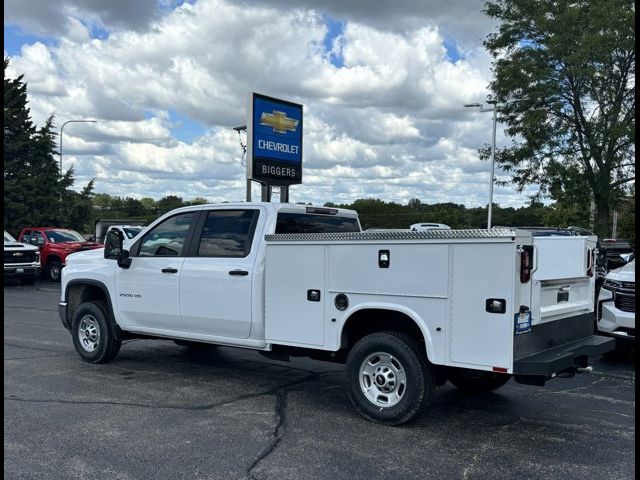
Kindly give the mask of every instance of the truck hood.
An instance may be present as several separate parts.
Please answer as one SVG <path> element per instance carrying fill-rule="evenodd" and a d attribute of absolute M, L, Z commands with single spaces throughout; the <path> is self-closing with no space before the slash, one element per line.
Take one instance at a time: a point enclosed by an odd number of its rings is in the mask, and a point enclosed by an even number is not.
<path fill-rule="evenodd" d="M 635 282 L 635 260 L 634 260 L 619 268 L 612 270 L 608 273 L 606 277 L 607 279 L 623 281 L 631 282 Z"/>
<path fill-rule="evenodd" d="M 63 248 L 69 250 L 77 250 L 91 248 L 100 248 L 104 247 L 93 242 L 65 242 L 63 243 L 51 243 L 50 246 L 55 247 Z"/>
<path fill-rule="evenodd" d="M 67 265 L 73 263 L 88 263 L 101 262 L 104 258 L 104 247 L 100 248 L 94 248 L 90 250 L 81 251 L 72 253 L 66 257 L 66 261 Z"/>
<path fill-rule="evenodd" d="M 39 250 L 38 249 L 38 247 L 33 246 L 33 245 L 21 243 L 19 242 L 6 242 L 8 243 L 4 243 L 4 249 L 9 250 L 31 251 Z"/>

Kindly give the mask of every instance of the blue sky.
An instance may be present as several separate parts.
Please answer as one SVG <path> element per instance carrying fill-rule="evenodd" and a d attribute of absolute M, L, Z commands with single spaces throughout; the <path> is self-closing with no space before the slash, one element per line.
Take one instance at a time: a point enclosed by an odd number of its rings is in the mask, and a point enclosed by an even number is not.
<path fill-rule="evenodd" d="M 71 119 L 97 119 L 97 124 L 65 130 L 65 163 L 74 165 L 79 187 L 96 177 L 96 192 L 159 198 L 170 193 L 189 198 L 200 195 L 213 201 L 243 199 L 245 181 L 237 133 L 230 127 L 230 118 L 242 125 L 247 95 L 251 90 L 304 104 L 304 185 L 292 187 L 291 201 L 348 203 L 358 198 L 372 197 L 403 202 L 415 197 L 426 203 L 449 201 L 475 207 L 486 203 L 489 164 L 479 161 L 477 150 L 489 141 L 490 123 L 486 117 L 461 106 L 484 99 L 490 78 L 490 60 L 480 42 L 492 26 L 465 0 L 402 1 L 396 2 L 298 0 L 294 6 L 287 0 L 202 0 L 185 2 L 168 0 L 65 0 L 62 4 L 38 0 L 5 0 L 5 54 L 10 57 L 9 76 L 23 75 L 29 86 L 29 99 L 33 120 L 39 125 L 53 112 L 58 123 Z M 497 186 L 495 200 L 502 205 L 520 205 L 527 197 Z"/>

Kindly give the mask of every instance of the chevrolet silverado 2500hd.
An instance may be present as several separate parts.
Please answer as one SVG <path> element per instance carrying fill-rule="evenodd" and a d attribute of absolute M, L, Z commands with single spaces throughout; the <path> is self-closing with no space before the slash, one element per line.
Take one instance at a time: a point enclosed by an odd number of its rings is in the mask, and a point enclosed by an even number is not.
<path fill-rule="evenodd" d="M 123 340 L 139 337 L 162 337 L 181 342 L 198 342 L 256 349 L 268 357 L 303 356 L 346 363 L 348 378 L 347 390 L 354 407 L 365 417 L 386 424 L 400 424 L 412 418 L 432 398 L 435 387 L 449 381 L 463 390 L 491 391 L 505 384 L 512 376 L 519 382 L 542 384 L 560 372 L 571 373 L 587 366 L 589 357 L 613 349 L 613 340 L 592 335 L 593 308 L 541 318 L 533 283 L 536 255 L 530 233 L 517 230 L 438 230 L 423 232 L 362 232 L 355 211 L 267 202 L 193 206 L 177 209 L 158 219 L 124 248 L 122 236 L 114 232 L 107 237 L 104 250 L 71 254 L 63 273 L 59 313 L 81 359 L 95 363 L 107 362 L 116 356 Z"/>
<path fill-rule="evenodd" d="M 84 237 L 77 232 L 69 229 L 48 227 L 24 227 L 20 233 L 19 238 L 22 242 L 29 243 L 39 248 L 42 270 L 47 279 L 55 282 L 59 282 L 61 269 L 65 266 L 67 255 L 75 252 L 98 248 L 101 247 L 95 243 L 87 241 Z"/>

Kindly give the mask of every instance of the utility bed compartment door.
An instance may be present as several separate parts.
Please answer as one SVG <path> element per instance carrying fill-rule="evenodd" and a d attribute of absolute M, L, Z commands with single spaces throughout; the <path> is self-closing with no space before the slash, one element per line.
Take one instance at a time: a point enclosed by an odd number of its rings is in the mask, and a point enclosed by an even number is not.
<path fill-rule="evenodd" d="M 459 244 L 451 247 L 453 262 L 451 278 L 450 361 L 461 366 L 467 366 L 511 368 L 514 327 L 514 312 L 518 312 L 519 305 L 514 305 L 515 255 L 513 243 L 497 243 L 495 244 Z M 501 299 L 506 302 L 505 313 L 490 313 L 486 311 L 486 300 L 492 298 Z"/>
<path fill-rule="evenodd" d="M 268 343 L 321 347 L 324 342 L 324 305 L 327 293 L 325 289 L 325 247 L 321 245 L 268 244 L 265 267 L 265 336 Z M 309 290 L 316 290 L 320 292 L 319 301 L 309 299 Z"/>

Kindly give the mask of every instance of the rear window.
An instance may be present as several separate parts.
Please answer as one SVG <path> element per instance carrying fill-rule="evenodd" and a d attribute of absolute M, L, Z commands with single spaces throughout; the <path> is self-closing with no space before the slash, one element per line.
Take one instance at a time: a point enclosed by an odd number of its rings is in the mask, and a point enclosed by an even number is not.
<path fill-rule="evenodd" d="M 356 218 L 309 214 L 303 213 L 288 213 L 284 212 L 278 214 L 275 234 L 306 233 L 329 233 L 352 232 L 361 232 L 360 227 Z"/>

